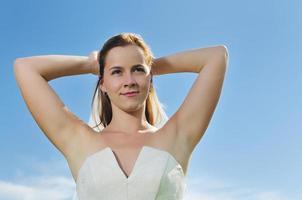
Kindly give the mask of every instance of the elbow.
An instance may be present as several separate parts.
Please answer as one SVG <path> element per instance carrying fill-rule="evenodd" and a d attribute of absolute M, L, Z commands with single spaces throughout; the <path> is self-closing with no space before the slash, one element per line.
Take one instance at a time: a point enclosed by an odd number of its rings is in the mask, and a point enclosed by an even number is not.
<path fill-rule="evenodd" d="M 16 58 L 14 61 L 13 65 L 14 67 L 15 68 L 19 66 L 24 65 L 24 58 Z"/>
<path fill-rule="evenodd" d="M 19 71 L 23 71 L 22 73 L 24 72 L 23 69 L 27 67 L 24 66 L 28 64 L 27 63 L 26 58 L 16 58 L 14 61 L 13 66 L 13 70 L 14 74 L 19 73 L 21 72 Z"/>
<path fill-rule="evenodd" d="M 226 45 L 222 45 L 218 46 L 218 47 L 220 51 L 220 55 L 225 59 L 228 60 L 229 52 L 228 54 L 228 49 Z"/>
<path fill-rule="evenodd" d="M 13 72 L 16 80 L 17 78 L 18 80 L 19 74 L 21 74 L 20 71 L 22 64 L 23 66 L 22 62 L 23 64 L 22 58 L 18 58 L 14 60 L 13 67 Z"/>
<path fill-rule="evenodd" d="M 222 63 L 223 66 L 227 67 L 228 63 L 229 56 L 228 49 L 225 45 L 219 45 L 221 46 L 217 46 L 218 50 L 216 59 L 221 63 Z"/>
<path fill-rule="evenodd" d="M 18 67 L 19 69 L 22 64 L 22 58 L 18 58 L 14 60 L 13 67 L 14 73 L 16 73 L 17 69 Z"/>
<path fill-rule="evenodd" d="M 14 60 L 13 67 L 15 72 L 16 70 L 16 69 L 20 68 L 24 68 L 24 66 L 29 64 L 29 61 L 27 57 L 19 57 L 21 58 L 17 58 Z"/>
<path fill-rule="evenodd" d="M 227 46 L 223 45 L 221 46 L 223 50 L 223 57 L 226 61 L 227 63 L 228 61 L 229 55 Z"/>

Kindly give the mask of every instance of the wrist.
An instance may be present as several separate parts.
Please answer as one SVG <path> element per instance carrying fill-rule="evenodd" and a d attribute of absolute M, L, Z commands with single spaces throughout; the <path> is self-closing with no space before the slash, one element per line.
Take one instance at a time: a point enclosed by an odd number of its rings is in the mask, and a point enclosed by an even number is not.
<path fill-rule="evenodd" d="M 87 58 L 88 60 L 88 65 L 90 69 L 90 73 L 95 75 L 99 76 L 100 70 L 99 68 L 98 53 L 97 51 L 92 51 Z"/>

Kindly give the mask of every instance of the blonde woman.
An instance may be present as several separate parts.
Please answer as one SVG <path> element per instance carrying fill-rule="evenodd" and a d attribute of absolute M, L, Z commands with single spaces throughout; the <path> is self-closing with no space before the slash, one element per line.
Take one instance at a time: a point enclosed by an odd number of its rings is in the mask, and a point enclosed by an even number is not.
<path fill-rule="evenodd" d="M 178 200 L 182 199 L 186 186 L 186 176 L 191 154 L 205 132 L 218 102 L 220 96 L 228 60 L 228 52 L 224 45 L 189 50 L 158 58 L 154 58 L 150 49 L 139 34 L 131 33 L 122 33 L 112 37 L 106 41 L 100 51 L 93 51 L 87 56 L 50 55 L 19 58 L 15 59 L 14 68 L 15 77 L 25 102 L 38 125 L 47 137 L 64 156 L 67 161 L 76 185 L 78 199 L 83 200 Z M 89 126 L 72 113 L 68 109 L 47 82 L 60 77 L 87 73 L 99 76 L 92 102 L 93 118 L 96 123 L 94 127 Z M 153 76 L 182 72 L 188 72 L 199 73 L 184 101 L 179 108 L 169 119 L 165 121 L 165 114 L 157 97 L 153 82 Z M 177 84 L 173 92 L 177 92 Z"/>

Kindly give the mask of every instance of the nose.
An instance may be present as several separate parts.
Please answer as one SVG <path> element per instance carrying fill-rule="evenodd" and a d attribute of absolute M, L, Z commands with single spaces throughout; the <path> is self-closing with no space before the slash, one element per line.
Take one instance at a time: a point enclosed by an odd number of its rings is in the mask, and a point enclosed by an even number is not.
<path fill-rule="evenodd" d="M 124 86 L 129 86 L 129 87 L 133 86 L 137 84 L 135 79 L 134 76 L 130 73 L 131 74 L 127 74 L 125 77 L 125 82 Z"/>

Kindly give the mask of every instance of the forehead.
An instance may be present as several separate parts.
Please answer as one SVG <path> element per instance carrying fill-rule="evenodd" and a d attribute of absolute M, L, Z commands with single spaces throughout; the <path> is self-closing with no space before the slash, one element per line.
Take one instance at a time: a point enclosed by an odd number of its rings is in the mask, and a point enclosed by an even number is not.
<path fill-rule="evenodd" d="M 127 46 L 121 46 L 112 48 L 107 54 L 106 59 L 106 63 L 105 65 L 109 66 L 114 65 L 118 65 L 122 66 L 124 65 L 128 65 L 140 63 L 145 63 L 145 60 L 143 50 L 139 47 L 135 45 L 129 45 Z"/>

